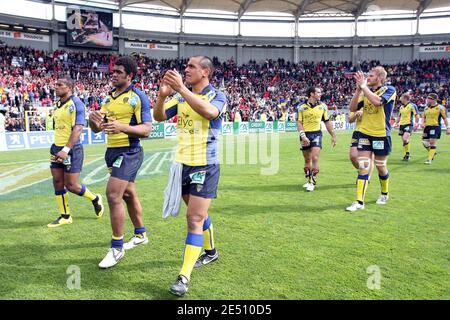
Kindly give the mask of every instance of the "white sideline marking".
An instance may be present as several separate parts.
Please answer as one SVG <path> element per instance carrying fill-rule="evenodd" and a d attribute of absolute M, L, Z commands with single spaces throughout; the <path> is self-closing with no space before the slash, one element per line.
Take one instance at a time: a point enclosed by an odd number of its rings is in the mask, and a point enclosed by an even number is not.
<path fill-rule="evenodd" d="M 49 157 L 45 159 L 35 160 L 23 161 L 15 162 L 11 162 L 3 163 L 5 162 L 0 162 L 0 166 L 6 166 L 20 164 L 25 164 L 41 162 L 49 162 L 50 160 L 50 154 Z M 87 156 L 89 157 L 93 157 L 104 156 L 104 154 L 96 154 L 92 155 Z M 86 159 L 86 156 L 85 157 Z"/>
<path fill-rule="evenodd" d="M 10 189 L 9 188 L 14 185 L 20 180 L 26 180 L 26 178 L 41 171 L 49 169 L 49 159 L 43 160 L 36 160 L 8 163 L 11 164 L 24 164 L 28 163 L 28 165 L 0 174 L 0 196 L 1 196 L 38 184 L 52 179 L 52 176 Z M 138 172 L 138 176 L 151 175 L 162 173 L 161 168 L 166 161 L 170 162 L 173 157 L 173 152 L 174 148 L 164 148 L 157 151 L 170 150 L 165 152 L 156 152 L 143 162 L 143 168 Z M 109 176 L 109 174 L 104 163 L 91 171 L 83 178 L 82 183 L 89 185 L 107 180 Z M 85 165 L 89 165 L 103 159 L 105 154 L 88 155 L 91 157 L 100 156 Z M 98 179 L 93 178 L 104 169 L 106 175 Z M 7 163 L 3 163 L 0 165 L 8 165 Z M 154 165 L 154 168 L 150 168 Z"/>
<path fill-rule="evenodd" d="M 19 169 L 23 170 L 28 167 L 33 168 L 29 171 L 26 171 L 19 175 L 11 175 L 11 172 L 8 172 L 8 175 L 4 178 L 0 180 L 0 185 L 1 187 L 0 192 L 0 196 L 8 194 L 12 192 L 20 190 L 24 188 L 29 187 L 42 182 L 52 179 L 52 176 L 43 179 L 27 184 L 19 186 L 15 188 L 4 191 L 6 189 L 10 186 L 15 184 L 18 179 L 23 179 L 29 176 L 45 169 L 50 170 L 49 165 L 48 159 L 44 164 L 34 166 L 30 165 Z M 103 158 L 100 157 L 89 163 L 90 164 Z M 18 171 L 17 169 L 13 171 Z"/>
<path fill-rule="evenodd" d="M 0 178 L 4 178 L 2 177 L 7 176 L 18 171 L 25 170 L 33 166 L 31 164 L 23 167 L 20 167 L 4 173 L 0 174 Z"/>
<path fill-rule="evenodd" d="M 42 171 L 48 167 L 47 163 L 43 163 L 38 165 L 30 165 L 24 168 L 21 168 L 21 172 L 16 175 L 10 173 L 2 179 L 0 181 L 0 195 L 6 194 L 19 189 L 23 188 L 25 186 L 21 186 L 17 188 L 9 189 L 10 187 L 15 185 L 19 181 L 27 178 L 27 177 Z M 28 167 L 30 168 L 25 171 L 24 169 Z M 33 183 L 28 185 L 35 184 Z M 43 181 L 47 179 L 41 180 Z"/>

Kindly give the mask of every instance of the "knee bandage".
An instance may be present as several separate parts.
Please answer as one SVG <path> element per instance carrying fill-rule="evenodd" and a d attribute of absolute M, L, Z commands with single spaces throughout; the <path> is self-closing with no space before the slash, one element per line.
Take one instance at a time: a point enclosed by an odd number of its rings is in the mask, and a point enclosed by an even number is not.
<path fill-rule="evenodd" d="M 386 167 L 387 165 L 387 160 L 374 160 L 376 166 L 379 167 Z"/>
<path fill-rule="evenodd" d="M 369 170 L 371 163 L 371 159 L 362 157 L 359 157 L 358 160 L 359 169 L 362 170 Z"/>

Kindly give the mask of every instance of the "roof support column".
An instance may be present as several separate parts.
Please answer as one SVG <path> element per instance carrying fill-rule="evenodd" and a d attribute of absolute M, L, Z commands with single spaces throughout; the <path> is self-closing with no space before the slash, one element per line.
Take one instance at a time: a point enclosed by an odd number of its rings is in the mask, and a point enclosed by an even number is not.
<path fill-rule="evenodd" d="M 184 22 L 183 15 L 180 15 L 180 34 L 183 34 L 184 32 Z"/>
<path fill-rule="evenodd" d="M 416 35 L 420 34 L 419 33 L 420 19 L 420 15 L 417 15 L 416 24 Z"/>
<path fill-rule="evenodd" d="M 122 1 L 120 1 L 119 4 L 119 28 L 122 28 L 123 26 L 123 18 L 122 16 L 123 12 Z"/>
<path fill-rule="evenodd" d="M 52 0 L 52 21 L 51 19 L 52 32 L 50 38 L 51 43 L 50 43 L 52 52 L 53 51 L 56 51 L 59 47 L 59 42 L 58 25 L 58 21 L 56 20 L 55 13 L 55 0 Z"/>
<path fill-rule="evenodd" d="M 237 66 L 241 66 L 244 62 L 243 61 L 243 44 L 238 42 L 236 46 L 236 62 Z"/>
<path fill-rule="evenodd" d="M 293 62 L 295 63 L 299 63 L 300 59 L 300 54 L 299 35 L 299 19 L 298 15 L 295 19 L 295 27 L 294 44 L 293 51 L 294 49 L 293 56 Z"/>
<path fill-rule="evenodd" d="M 238 20 L 238 34 L 236 35 L 241 36 L 241 18 L 239 15 Z"/>
<path fill-rule="evenodd" d="M 55 20 L 55 0 L 52 0 L 52 20 Z"/>
<path fill-rule="evenodd" d="M 119 54 L 125 54 L 125 30 L 123 26 L 123 1 L 121 0 L 119 2 L 119 35 L 118 42 L 119 50 Z"/>

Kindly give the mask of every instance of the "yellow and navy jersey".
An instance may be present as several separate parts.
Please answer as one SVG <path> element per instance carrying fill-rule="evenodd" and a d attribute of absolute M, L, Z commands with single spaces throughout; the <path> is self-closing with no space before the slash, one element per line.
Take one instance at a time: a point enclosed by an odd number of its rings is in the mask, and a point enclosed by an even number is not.
<path fill-rule="evenodd" d="M 175 159 L 176 161 L 189 166 L 201 166 L 219 163 L 218 146 L 218 136 L 221 130 L 223 114 L 226 103 L 226 98 L 223 92 L 214 88 L 210 85 L 204 88 L 200 94 L 196 94 L 200 99 L 210 102 L 219 112 L 219 116 L 212 120 L 208 120 L 193 110 L 179 93 L 174 96 L 163 106 L 168 120 L 177 114 L 177 132 L 178 144 Z"/>
<path fill-rule="evenodd" d="M 446 110 L 444 106 L 437 104 L 439 105 L 433 106 L 427 106 L 424 110 L 423 114 L 425 119 L 425 126 L 440 126 L 441 124 L 441 119 L 447 119 Z"/>
<path fill-rule="evenodd" d="M 71 96 L 67 101 L 58 101 L 55 106 L 55 110 L 53 116 L 54 121 L 55 139 L 55 146 L 65 146 L 69 140 L 72 130 L 75 125 L 85 125 L 85 107 L 79 98 L 75 96 Z M 80 143 L 79 141 L 76 143 Z"/>
<path fill-rule="evenodd" d="M 329 121 L 328 110 L 327 106 L 323 103 L 318 102 L 318 103 L 314 105 L 308 102 L 306 102 L 298 107 L 298 119 L 302 124 L 305 132 L 312 132 L 321 130 L 321 121 L 325 122 Z"/>
<path fill-rule="evenodd" d="M 361 120 L 360 118 L 356 118 L 355 122 L 356 126 L 355 127 L 355 131 L 359 131 L 360 127 Z M 356 112 L 350 112 L 350 117 L 354 117 Z"/>
<path fill-rule="evenodd" d="M 117 120 L 123 124 L 133 126 L 152 121 L 150 110 L 150 104 L 147 96 L 133 85 L 130 85 L 126 91 L 117 96 L 114 95 L 115 91 L 114 89 L 103 101 L 100 111 L 106 114 L 107 119 L 112 120 Z M 132 137 L 124 133 L 118 133 L 116 134 L 109 134 L 107 148 L 130 147 L 135 147 L 140 146 L 140 138 Z"/>
<path fill-rule="evenodd" d="M 402 105 L 399 110 L 400 124 L 401 125 L 408 125 L 413 124 L 413 122 L 414 116 L 419 114 L 418 108 L 415 104 L 410 102 L 406 105 Z"/>
<path fill-rule="evenodd" d="M 395 104 L 396 94 L 396 89 L 392 86 L 383 86 L 375 90 L 371 91 L 381 98 L 382 105 L 378 107 L 374 105 L 363 95 L 359 96 L 358 109 L 363 108 L 363 114 L 360 125 L 359 131 L 367 135 L 375 137 L 383 137 L 390 136 L 390 121 Z"/>

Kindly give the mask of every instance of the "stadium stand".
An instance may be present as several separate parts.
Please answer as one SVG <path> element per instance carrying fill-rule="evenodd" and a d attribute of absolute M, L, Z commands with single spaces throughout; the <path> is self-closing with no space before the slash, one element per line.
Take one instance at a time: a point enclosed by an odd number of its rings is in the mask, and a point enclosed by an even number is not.
<path fill-rule="evenodd" d="M 351 62 L 309 62 L 305 61 L 295 64 L 284 59 L 260 61 L 252 60 L 239 67 L 233 60 L 223 61 L 213 58 L 216 70 L 213 83 L 227 92 L 228 101 L 227 120 L 234 121 L 236 112 L 240 112 L 242 121 L 257 120 L 264 116 L 267 120 L 279 120 L 284 114 L 294 120 L 296 106 L 305 99 L 304 92 L 309 85 L 320 85 L 324 90 L 323 101 L 333 110 L 332 115 L 345 112 L 351 96 L 352 86 L 352 75 L 356 68 Z M 59 50 L 47 52 L 30 48 L 6 46 L 0 47 L 0 102 L 6 109 L 6 131 L 25 131 L 24 111 L 37 111 L 39 107 L 51 107 L 56 98 L 53 89 L 58 75 L 67 74 L 76 80 L 77 94 L 90 110 L 97 110 L 109 89 L 109 69 L 117 55 Z M 424 106 L 424 96 L 430 92 L 437 92 L 441 99 L 443 105 L 447 106 L 450 90 L 450 59 L 417 60 L 410 62 L 385 66 L 390 76 L 389 81 L 400 92 L 411 91 L 414 100 L 420 108 Z M 136 82 L 146 93 L 152 102 L 155 100 L 160 80 L 166 70 L 174 68 L 184 70 L 185 59 L 152 59 L 144 55 L 136 54 L 139 67 L 139 76 Z M 38 114 L 30 120 L 29 130 L 46 130 L 45 120 Z M 379 64 L 379 60 L 362 63 L 359 68 L 366 71 L 372 66 Z"/>

